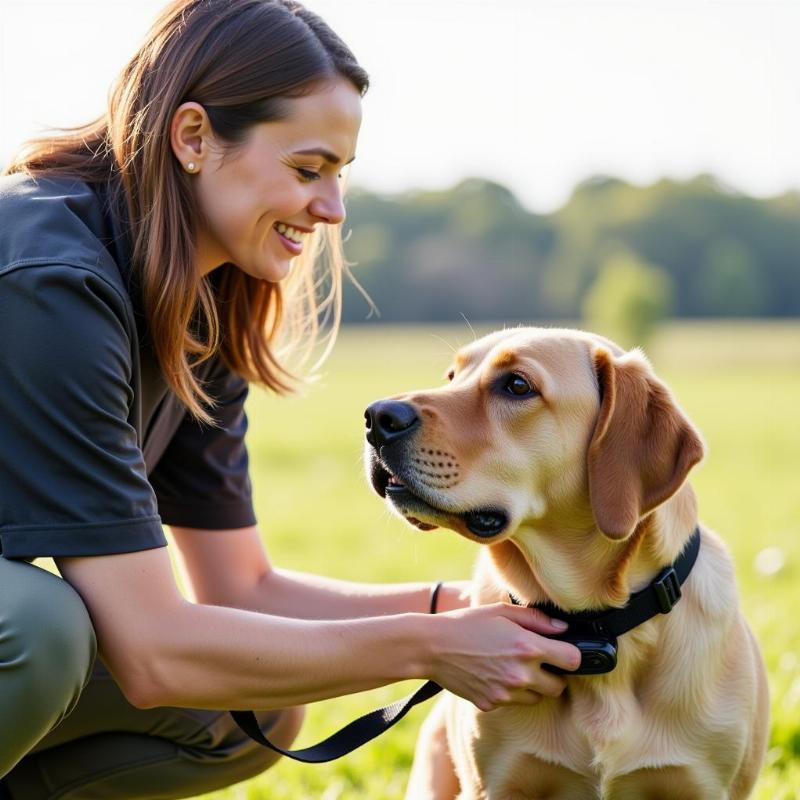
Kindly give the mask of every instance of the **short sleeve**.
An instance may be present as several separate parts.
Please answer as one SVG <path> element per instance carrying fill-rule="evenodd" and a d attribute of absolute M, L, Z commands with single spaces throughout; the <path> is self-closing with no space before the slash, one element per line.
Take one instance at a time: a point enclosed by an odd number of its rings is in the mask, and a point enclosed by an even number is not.
<path fill-rule="evenodd" d="M 152 548 L 166 544 L 131 413 L 133 401 L 132 344 L 137 332 L 124 296 L 107 278 L 89 268 L 65 264 L 25 264 L 0 270 L 0 541 L 4 558 L 23 558 L 109 554 Z"/>
<path fill-rule="evenodd" d="M 218 402 L 212 413 L 218 425 L 213 426 L 197 422 L 187 412 L 149 478 L 157 496 L 160 517 L 165 524 L 183 527 L 206 529 L 222 529 L 247 527 L 256 524 L 248 466 L 248 454 L 245 442 L 247 420 L 244 405 L 248 392 L 248 383 L 226 366 L 217 354 L 198 375 L 205 381 L 206 392 Z"/>

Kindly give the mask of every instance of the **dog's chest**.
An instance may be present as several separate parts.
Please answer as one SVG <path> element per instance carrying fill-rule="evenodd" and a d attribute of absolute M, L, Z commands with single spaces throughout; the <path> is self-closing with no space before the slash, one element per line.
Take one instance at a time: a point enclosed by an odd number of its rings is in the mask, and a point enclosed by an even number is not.
<path fill-rule="evenodd" d="M 471 758 L 460 765 L 459 774 L 470 773 L 475 792 L 464 797 L 509 798 L 551 797 L 562 798 L 561 794 L 551 794 L 557 785 L 565 798 L 603 798 L 603 786 L 608 786 L 615 776 L 632 771 L 648 760 L 646 752 L 653 733 L 634 696 L 624 693 L 605 692 L 601 694 L 577 694 L 565 704 L 543 702 L 537 706 L 501 709 L 488 713 L 475 712 L 470 714 L 470 725 L 464 726 L 465 716 L 460 716 L 462 728 L 451 733 L 461 740 L 458 751 L 471 753 Z"/>
<path fill-rule="evenodd" d="M 502 709 L 497 715 L 477 714 L 478 736 L 499 736 L 501 727 L 505 729 L 504 736 L 551 762 L 560 763 L 574 771 L 583 774 L 596 774 L 599 764 L 608 770 L 641 741 L 645 727 L 640 708 L 634 697 L 624 691 L 586 694 L 575 693 L 566 703 L 543 701 L 539 706 Z"/>

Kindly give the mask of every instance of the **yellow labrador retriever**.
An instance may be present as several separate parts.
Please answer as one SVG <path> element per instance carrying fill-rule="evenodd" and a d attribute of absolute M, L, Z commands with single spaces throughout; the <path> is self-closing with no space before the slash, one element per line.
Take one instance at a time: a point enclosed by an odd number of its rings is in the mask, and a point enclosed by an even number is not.
<path fill-rule="evenodd" d="M 768 722 L 768 691 L 760 651 L 738 607 L 732 560 L 720 537 L 698 522 L 695 494 L 684 479 L 703 454 L 702 439 L 639 351 L 625 352 L 602 336 L 562 329 L 519 328 L 493 333 L 460 350 L 445 386 L 379 401 L 368 408 L 368 457 L 373 485 L 403 517 L 419 528 L 448 527 L 482 546 L 475 574 L 473 604 L 514 602 L 558 608 L 584 653 L 581 674 L 569 675 L 563 695 L 528 706 L 505 706 L 486 713 L 459 697 L 446 694 L 424 725 L 407 797 L 411 800 L 457 796 L 467 800 L 734 800 L 750 795 L 763 758 Z"/>

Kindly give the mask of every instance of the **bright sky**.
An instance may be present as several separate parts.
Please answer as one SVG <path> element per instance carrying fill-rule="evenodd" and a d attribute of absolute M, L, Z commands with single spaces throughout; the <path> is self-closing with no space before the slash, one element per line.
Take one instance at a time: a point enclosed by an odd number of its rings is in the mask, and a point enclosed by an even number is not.
<path fill-rule="evenodd" d="M 350 182 L 388 193 L 413 188 L 446 188 L 467 175 L 487 177 L 506 184 L 534 211 L 550 211 L 565 201 L 576 183 L 591 174 L 606 173 L 644 184 L 664 175 L 682 178 L 709 171 L 737 189 L 761 196 L 800 187 L 800 1 L 780 0 L 307 0 L 307 5 L 326 19 L 350 46 L 372 76 L 372 87 L 364 102 L 365 119 Z M 7 159 L 22 140 L 47 126 L 79 124 L 102 112 L 108 87 L 164 3 L 155 0 L 0 0 L 0 161 Z"/>

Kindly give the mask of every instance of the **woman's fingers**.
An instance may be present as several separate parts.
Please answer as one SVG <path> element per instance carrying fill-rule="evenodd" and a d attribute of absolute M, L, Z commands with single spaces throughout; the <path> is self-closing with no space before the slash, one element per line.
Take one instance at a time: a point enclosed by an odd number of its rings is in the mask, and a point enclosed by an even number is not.
<path fill-rule="evenodd" d="M 531 668 L 530 677 L 524 685 L 513 688 L 498 688 L 486 701 L 483 705 L 478 704 L 481 710 L 490 710 L 504 706 L 517 705 L 536 705 L 545 697 L 559 697 L 566 686 L 566 682 L 564 678 L 542 670 L 537 665 Z"/>
<path fill-rule="evenodd" d="M 552 634 L 563 633 L 568 627 L 564 621 L 552 618 L 539 609 L 522 606 L 515 606 L 507 604 L 496 604 L 498 609 L 514 622 L 536 633 Z"/>
<path fill-rule="evenodd" d="M 574 645 L 563 641 L 537 636 L 535 642 L 536 649 L 541 652 L 541 663 L 571 671 L 577 668 L 581 662 L 581 651 Z M 550 675 L 553 673 L 544 673 Z"/>
<path fill-rule="evenodd" d="M 551 618 L 540 610 L 526 607 L 508 606 L 503 605 L 499 607 L 505 612 L 511 612 L 508 618 L 535 634 L 544 634 L 530 637 L 531 657 L 540 658 L 541 662 L 570 671 L 575 669 L 581 664 L 581 654 L 577 647 L 564 641 L 547 638 L 547 634 L 561 634 L 567 629 L 567 625 L 563 621 Z"/>
<path fill-rule="evenodd" d="M 566 686 L 566 682 L 565 678 L 537 668 L 534 683 L 526 689 L 530 692 L 534 692 L 540 695 L 551 697 L 556 697 L 560 696 Z"/>
<path fill-rule="evenodd" d="M 490 711 L 500 707 L 518 705 L 535 705 L 541 702 L 544 697 L 558 697 L 563 691 L 566 686 L 566 680 L 558 676 L 536 669 L 527 685 L 512 689 L 508 688 L 497 687 L 494 692 L 472 701 L 483 711 Z"/>

